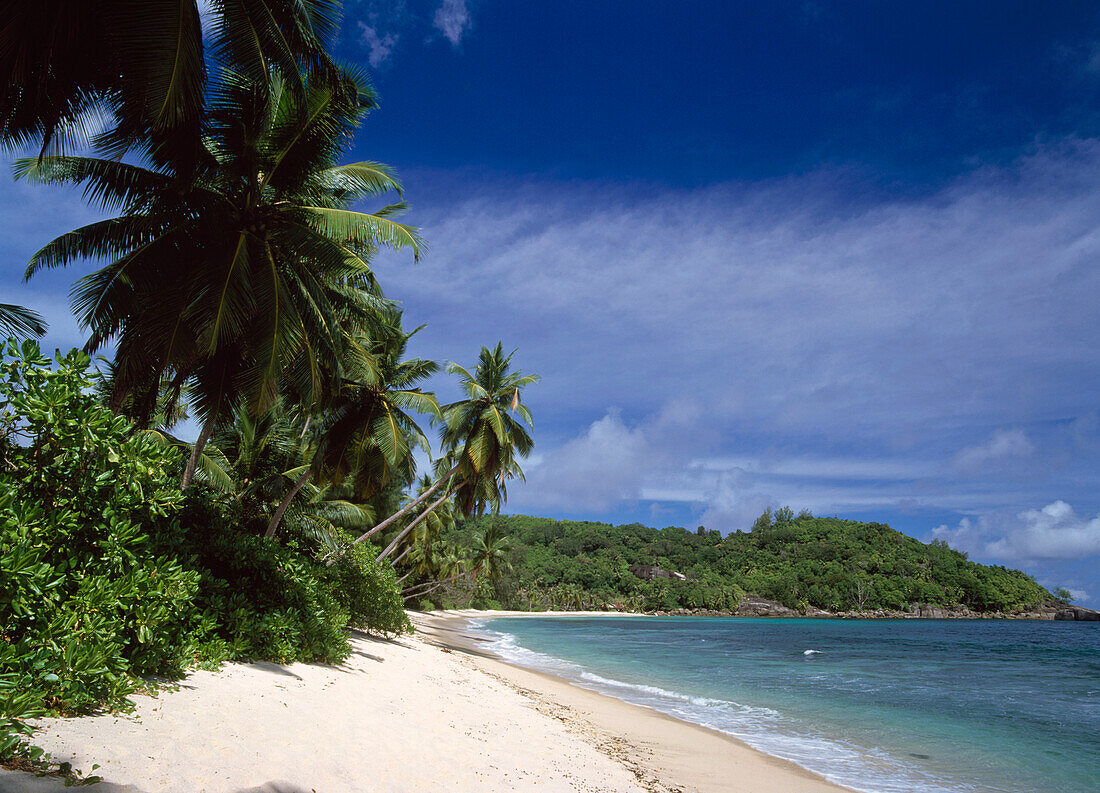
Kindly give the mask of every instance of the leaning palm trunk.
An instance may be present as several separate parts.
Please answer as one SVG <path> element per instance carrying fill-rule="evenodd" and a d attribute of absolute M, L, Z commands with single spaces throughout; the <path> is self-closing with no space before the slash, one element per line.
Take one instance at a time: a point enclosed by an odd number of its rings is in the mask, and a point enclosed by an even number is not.
<path fill-rule="evenodd" d="M 354 540 L 352 544 L 357 544 L 367 539 L 390 525 L 407 514 L 437 491 L 458 470 L 459 466 L 455 465 L 426 491 L 390 517 L 384 520 Z"/>
<path fill-rule="evenodd" d="M 307 467 L 306 471 L 301 474 L 288 494 L 285 496 L 271 520 L 264 535 L 265 538 L 269 538 L 274 535 L 281 521 L 285 512 L 294 498 L 310 478 L 312 471 L 312 467 Z"/>
<path fill-rule="evenodd" d="M 181 480 L 181 492 L 188 489 L 192 481 L 197 464 L 213 430 L 217 415 L 217 411 L 212 411 L 204 423 L 199 435 L 193 446 Z"/>
<path fill-rule="evenodd" d="M 405 548 L 398 556 L 391 560 L 391 567 L 396 567 L 396 565 L 406 557 L 413 548 L 413 543 L 409 543 Z M 403 578 L 398 580 L 399 584 Z"/>
<path fill-rule="evenodd" d="M 424 587 L 429 586 L 433 588 L 437 585 L 448 584 L 456 579 L 460 579 L 464 575 L 476 575 L 481 572 L 482 565 L 478 564 L 473 570 L 464 570 L 439 581 L 430 581 L 405 588 L 405 590 L 401 590 L 401 594 L 405 595 L 409 593 L 415 594 Z"/>
<path fill-rule="evenodd" d="M 402 591 L 402 597 L 406 600 L 415 595 L 424 595 L 436 590 L 445 584 L 467 575 L 476 575 L 480 567 L 472 571 L 463 571 L 442 580 L 420 584 L 410 587 Z"/>
<path fill-rule="evenodd" d="M 357 544 L 364 541 L 393 523 L 395 521 L 408 513 L 432 495 L 458 470 L 459 466 L 455 465 L 426 491 L 393 515 L 375 526 L 355 539 L 351 544 Z M 342 550 L 327 558 L 326 566 L 332 566 L 343 556 L 346 551 Z"/>
<path fill-rule="evenodd" d="M 411 532 L 420 523 L 425 519 L 454 493 L 458 486 L 450 490 L 434 502 L 402 531 L 393 540 L 379 555 L 376 559 L 376 562 L 380 562 L 389 556 Z"/>
<path fill-rule="evenodd" d="M 471 575 L 471 571 L 463 571 L 460 573 L 456 573 L 448 578 L 440 581 L 433 581 L 408 587 L 407 590 L 401 590 L 401 594 L 406 600 L 415 595 L 426 595 L 430 592 L 434 592 L 444 584 L 448 584 L 456 579 L 460 579 L 464 575 Z M 475 574 L 476 570 L 472 572 Z"/>

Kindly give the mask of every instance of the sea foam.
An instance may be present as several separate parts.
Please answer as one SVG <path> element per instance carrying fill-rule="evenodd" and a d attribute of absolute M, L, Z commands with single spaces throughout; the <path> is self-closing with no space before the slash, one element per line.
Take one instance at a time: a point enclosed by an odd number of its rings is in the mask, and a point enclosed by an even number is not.
<path fill-rule="evenodd" d="M 641 682 L 631 682 L 598 674 L 577 663 L 524 647 L 515 635 L 501 629 L 508 618 L 473 620 L 469 627 L 489 640 L 486 648 L 508 662 L 552 673 L 592 690 L 733 736 L 759 751 L 794 762 L 838 784 L 867 793 L 972 793 L 974 789 L 966 785 L 956 785 L 929 775 L 909 763 L 879 749 L 864 747 L 823 735 L 774 709 L 748 705 L 729 700 L 692 695 Z M 804 654 L 815 655 L 821 651 L 807 650 Z"/>

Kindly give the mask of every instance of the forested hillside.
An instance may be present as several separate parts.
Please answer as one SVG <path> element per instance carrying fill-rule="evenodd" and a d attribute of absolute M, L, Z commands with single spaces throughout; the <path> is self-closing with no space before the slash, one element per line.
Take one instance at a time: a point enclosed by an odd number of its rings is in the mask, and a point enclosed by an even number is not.
<path fill-rule="evenodd" d="M 484 581 L 475 592 L 475 605 L 520 609 L 620 608 L 654 610 L 691 609 L 734 610 L 745 593 L 763 596 L 804 612 L 809 606 L 830 611 L 905 610 L 918 603 L 988 612 L 1027 609 L 1054 598 L 1023 572 L 974 563 L 942 542 L 922 543 L 883 524 L 793 514 L 787 508 L 761 515 L 750 532 L 735 532 L 723 538 L 717 530 L 656 529 L 636 524 L 618 526 L 523 516 L 487 516 L 468 520 L 459 531 L 483 532 L 493 526 L 510 540 L 509 569 L 494 582 Z M 629 569 L 636 565 L 655 566 L 687 577 L 643 580 Z"/>

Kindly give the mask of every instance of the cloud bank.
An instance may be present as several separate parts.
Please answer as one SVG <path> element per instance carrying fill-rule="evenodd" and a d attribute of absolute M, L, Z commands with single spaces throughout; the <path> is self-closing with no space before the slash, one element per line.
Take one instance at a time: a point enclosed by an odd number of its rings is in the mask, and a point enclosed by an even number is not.
<path fill-rule="evenodd" d="M 1073 508 L 1065 501 L 1057 500 L 1039 509 L 1024 510 L 1015 515 L 994 514 L 982 516 L 974 520 L 965 517 L 955 528 L 941 525 L 933 530 L 934 537 L 945 540 L 954 547 L 988 558 L 1012 561 L 1055 559 L 1070 559 L 1100 554 L 1100 514 L 1092 518 L 1077 515 Z"/>
<path fill-rule="evenodd" d="M 1088 140 L 1037 149 L 1008 169 L 979 169 L 931 196 L 884 199 L 847 172 L 823 172 L 768 183 L 719 185 L 687 192 L 655 186 L 491 179 L 474 175 L 408 174 L 412 214 L 434 246 L 426 262 L 413 268 L 393 256 L 378 260 L 387 292 L 405 302 L 409 318 L 431 317 L 416 351 L 438 358 L 469 362 L 482 342 L 518 347 L 517 364 L 545 378 L 527 397 L 535 412 L 542 469 L 512 491 L 515 510 L 570 511 L 611 508 L 613 503 L 672 502 L 731 529 L 763 505 L 781 503 L 826 513 L 880 510 L 981 513 L 1065 499 L 1094 509 L 1100 466 L 1094 406 L 1100 383 L 1100 334 L 1095 297 L 1100 291 L 1100 142 Z M 697 407 L 678 433 L 657 432 L 668 406 L 689 402 Z M 447 195 L 447 202 L 434 207 L 416 195 Z"/>

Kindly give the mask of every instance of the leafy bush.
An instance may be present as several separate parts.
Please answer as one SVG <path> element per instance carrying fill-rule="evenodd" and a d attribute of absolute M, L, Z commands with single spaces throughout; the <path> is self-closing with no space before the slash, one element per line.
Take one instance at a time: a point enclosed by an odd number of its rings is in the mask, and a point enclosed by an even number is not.
<path fill-rule="evenodd" d="M 336 599 L 348 608 L 350 625 L 383 635 L 398 635 L 412 631 L 396 582 L 396 574 L 391 566 L 376 562 L 371 549 L 358 544 L 350 546 L 333 566 L 324 568 L 326 580 L 332 585 Z"/>
<path fill-rule="evenodd" d="M 349 655 L 348 625 L 391 636 L 411 630 L 390 567 L 377 564 L 368 550 L 356 545 L 331 569 L 316 559 L 317 548 L 293 540 L 281 544 L 249 532 L 236 501 L 194 484 L 184 497 L 178 487 L 179 455 L 96 401 L 89 357 L 75 350 L 51 363 L 33 342 L 9 342 L 0 366 L 0 761 L 20 754 L 34 759 L 42 753 L 27 744 L 27 720 L 50 712 L 75 715 L 99 706 L 122 706 L 147 674 L 180 676 L 188 665 L 247 660 L 339 662 Z"/>
<path fill-rule="evenodd" d="M 76 351 L 57 359 L 53 369 L 34 343 L 10 344 L 0 368 L 0 720 L 0 754 L 15 752 L 22 721 L 46 708 L 63 713 L 82 713 L 101 703 L 120 705 L 135 688 L 133 674 L 179 674 L 191 655 L 191 640 L 201 620 L 192 600 L 198 590 L 199 574 L 185 571 L 172 556 L 152 551 L 148 531 L 178 505 L 179 490 L 167 476 L 176 460 L 175 453 L 134 431 L 130 424 L 96 403 L 89 391 L 88 356 Z"/>

